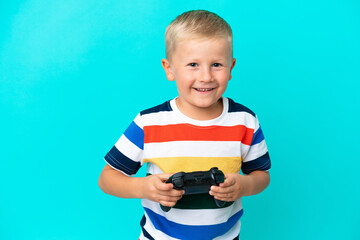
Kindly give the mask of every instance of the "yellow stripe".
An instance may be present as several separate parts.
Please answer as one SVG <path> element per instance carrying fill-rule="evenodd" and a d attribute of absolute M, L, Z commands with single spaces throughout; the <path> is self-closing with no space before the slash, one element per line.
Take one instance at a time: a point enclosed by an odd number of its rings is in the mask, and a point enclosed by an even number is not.
<path fill-rule="evenodd" d="M 182 171 L 186 172 L 201 171 L 206 171 L 213 167 L 218 167 L 224 174 L 229 173 L 234 173 L 239 172 L 241 167 L 242 161 L 241 157 L 167 157 L 165 158 L 153 158 L 143 159 L 144 163 L 150 162 L 157 165 L 164 173 L 174 173 Z"/>

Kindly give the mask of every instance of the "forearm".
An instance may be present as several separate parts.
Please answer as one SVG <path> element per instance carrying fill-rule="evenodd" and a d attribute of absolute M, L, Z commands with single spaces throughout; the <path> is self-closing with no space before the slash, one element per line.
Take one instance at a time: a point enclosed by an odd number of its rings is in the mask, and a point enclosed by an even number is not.
<path fill-rule="evenodd" d="M 170 183 L 168 184 L 164 182 L 172 175 L 170 173 L 156 174 L 150 176 L 144 177 L 130 177 L 125 175 L 121 172 L 113 169 L 108 165 L 106 165 L 103 170 L 100 176 L 99 181 L 99 185 L 102 190 L 106 193 L 120 198 L 133 198 L 146 199 L 157 202 L 165 206 L 171 207 L 175 205 L 177 201 L 181 198 L 185 191 L 173 189 L 173 185 Z"/>
<path fill-rule="evenodd" d="M 244 195 L 242 196 L 248 196 L 255 195 L 262 192 L 262 191 L 266 189 L 270 182 L 270 176 L 268 172 L 260 171 L 254 171 L 247 175 L 243 176 L 246 181 L 244 182 L 246 186 L 244 190 Z"/>
<path fill-rule="evenodd" d="M 133 177 L 129 177 L 118 171 L 113 169 L 109 166 L 106 166 L 103 170 L 99 178 L 99 182 L 98 183 L 103 192 L 121 198 L 143 198 L 142 194 L 143 192 L 142 190 L 143 178 Z"/>

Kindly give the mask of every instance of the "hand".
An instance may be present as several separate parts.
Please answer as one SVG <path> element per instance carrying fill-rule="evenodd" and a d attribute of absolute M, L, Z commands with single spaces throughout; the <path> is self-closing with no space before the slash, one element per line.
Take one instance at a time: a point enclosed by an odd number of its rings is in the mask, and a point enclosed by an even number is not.
<path fill-rule="evenodd" d="M 210 190 L 209 194 L 215 197 L 215 198 L 219 200 L 228 202 L 237 200 L 243 196 L 247 195 L 249 184 L 249 179 L 245 176 L 238 173 L 231 173 L 225 175 L 225 181 L 218 186 L 212 186 Z"/>
<path fill-rule="evenodd" d="M 169 183 L 165 183 L 165 181 L 173 174 L 153 174 L 155 175 L 148 176 L 144 178 L 144 182 L 143 187 L 142 189 L 144 198 L 157 202 L 164 206 L 173 207 L 176 203 L 181 198 L 185 191 L 181 190 L 177 190 L 173 189 L 173 184 Z"/>

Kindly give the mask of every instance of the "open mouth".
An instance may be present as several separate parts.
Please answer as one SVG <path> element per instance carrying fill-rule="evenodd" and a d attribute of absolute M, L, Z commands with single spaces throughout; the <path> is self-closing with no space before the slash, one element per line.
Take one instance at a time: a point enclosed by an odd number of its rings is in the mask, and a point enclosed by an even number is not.
<path fill-rule="evenodd" d="M 202 92 L 208 92 L 213 90 L 216 88 L 193 88 L 197 91 Z"/>

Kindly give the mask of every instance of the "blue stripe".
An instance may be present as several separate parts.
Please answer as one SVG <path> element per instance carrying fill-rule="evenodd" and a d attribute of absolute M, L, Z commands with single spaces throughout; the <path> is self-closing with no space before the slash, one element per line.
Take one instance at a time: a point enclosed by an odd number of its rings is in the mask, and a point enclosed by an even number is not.
<path fill-rule="evenodd" d="M 256 159 L 252 160 L 248 162 L 243 162 L 241 167 L 242 171 L 244 174 L 248 174 L 256 170 L 264 170 L 262 171 L 269 170 L 271 167 L 271 163 L 268 151 L 267 153 L 260 157 Z"/>
<path fill-rule="evenodd" d="M 185 225 L 173 222 L 147 208 L 144 208 L 152 223 L 156 229 L 174 238 L 181 239 L 190 239 L 205 240 L 212 239 L 219 236 L 223 235 L 231 229 L 239 220 L 243 214 L 243 210 L 242 209 L 238 212 L 229 218 L 228 221 L 220 224 L 195 226 L 191 225 Z"/>
<path fill-rule="evenodd" d="M 264 140 L 264 137 L 263 132 L 260 126 L 259 126 L 258 130 L 254 133 L 253 138 L 251 145 L 251 146 L 254 145 L 258 144 L 259 143 Z"/>
<path fill-rule="evenodd" d="M 164 103 L 154 107 L 141 111 L 140 113 L 141 117 L 143 115 L 154 113 L 155 113 L 163 111 L 172 111 L 172 109 L 170 105 L 170 101 L 168 101 L 164 102 Z"/>
<path fill-rule="evenodd" d="M 114 146 L 107 154 L 105 157 L 106 162 L 116 169 L 120 170 L 129 175 L 132 175 L 136 173 L 140 167 L 140 163 L 134 161 L 127 157 L 123 154 Z"/>
<path fill-rule="evenodd" d="M 143 129 L 142 129 L 133 121 L 124 133 L 124 134 L 128 140 L 129 140 L 139 148 L 142 150 L 143 150 L 144 146 L 144 134 Z"/>

